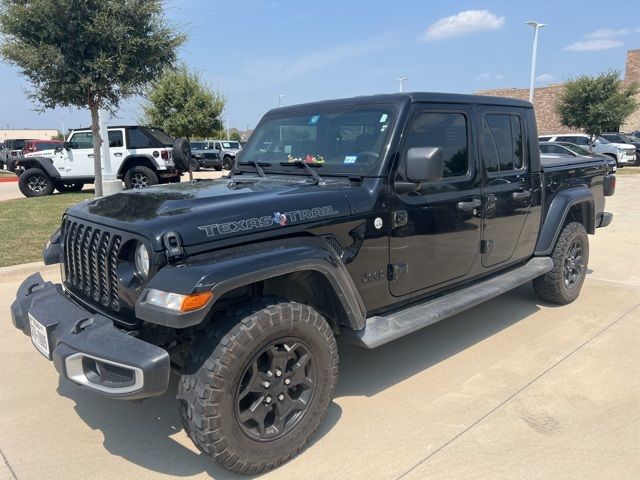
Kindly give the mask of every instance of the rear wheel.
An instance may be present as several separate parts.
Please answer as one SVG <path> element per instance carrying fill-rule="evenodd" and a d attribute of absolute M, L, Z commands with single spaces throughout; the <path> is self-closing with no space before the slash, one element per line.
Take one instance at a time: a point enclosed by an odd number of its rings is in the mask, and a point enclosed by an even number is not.
<path fill-rule="evenodd" d="M 335 388 L 338 369 L 337 345 L 331 329 L 325 319 L 309 306 L 273 297 L 266 297 L 226 313 L 226 318 L 212 321 L 200 340 L 192 349 L 179 385 L 178 403 L 181 419 L 187 433 L 199 449 L 212 457 L 222 467 L 237 473 L 256 474 L 277 467 L 299 453 L 324 419 Z"/>
<path fill-rule="evenodd" d="M 150 168 L 142 165 L 136 165 L 125 172 L 124 181 L 126 189 L 136 189 L 158 184 L 159 182 L 157 174 Z"/>
<path fill-rule="evenodd" d="M 573 222 L 565 225 L 558 239 L 551 256 L 555 267 L 546 274 L 533 280 L 533 285 L 536 295 L 543 300 L 558 304 L 567 304 L 573 302 L 578 296 L 582 287 L 586 274 L 589 256 L 589 246 L 587 233 L 582 224 Z"/>
<path fill-rule="evenodd" d="M 18 183 L 20 191 L 27 197 L 37 197 L 49 195 L 53 192 L 54 186 L 52 179 L 42 170 L 38 168 L 30 168 L 20 175 Z"/>

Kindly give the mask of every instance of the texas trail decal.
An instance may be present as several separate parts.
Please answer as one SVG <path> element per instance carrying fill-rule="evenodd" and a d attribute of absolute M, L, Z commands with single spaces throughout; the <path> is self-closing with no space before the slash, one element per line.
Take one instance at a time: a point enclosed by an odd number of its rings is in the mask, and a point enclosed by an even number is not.
<path fill-rule="evenodd" d="M 274 225 L 286 226 L 292 223 L 301 222 L 305 220 L 309 220 L 336 215 L 338 211 L 334 210 L 333 206 L 329 205 L 327 206 L 297 210 L 282 213 L 277 211 L 270 216 L 243 219 L 224 223 L 204 225 L 196 228 L 205 232 L 206 236 L 211 237 L 273 226 Z"/>

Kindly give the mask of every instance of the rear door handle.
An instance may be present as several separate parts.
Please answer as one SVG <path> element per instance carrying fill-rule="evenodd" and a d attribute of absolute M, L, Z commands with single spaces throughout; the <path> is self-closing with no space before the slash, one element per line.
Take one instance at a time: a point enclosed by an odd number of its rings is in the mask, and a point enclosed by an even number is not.
<path fill-rule="evenodd" d="M 121 157 L 122 155 L 122 153 L 118 152 L 117 152 L 113 154 L 115 155 L 113 156 Z"/>
<path fill-rule="evenodd" d="M 518 201 L 528 200 L 531 196 L 531 192 L 529 191 L 514 191 L 512 194 L 512 199 Z"/>
<path fill-rule="evenodd" d="M 457 203 L 457 209 L 462 212 L 469 213 L 473 212 L 476 209 L 481 207 L 483 202 L 479 199 L 472 199 L 474 200 L 466 201 L 461 201 Z"/>

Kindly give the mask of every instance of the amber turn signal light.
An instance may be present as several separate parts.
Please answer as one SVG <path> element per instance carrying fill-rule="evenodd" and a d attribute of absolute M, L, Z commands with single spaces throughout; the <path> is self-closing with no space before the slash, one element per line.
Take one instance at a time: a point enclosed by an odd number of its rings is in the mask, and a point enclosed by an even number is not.
<path fill-rule="evenodd" d="M 213 296 L 213 292 L 209 291 L 187 295 L 182 302 L 181 306 L 180 311 L 185 312 L 199 309 L 206 305 Z"/>

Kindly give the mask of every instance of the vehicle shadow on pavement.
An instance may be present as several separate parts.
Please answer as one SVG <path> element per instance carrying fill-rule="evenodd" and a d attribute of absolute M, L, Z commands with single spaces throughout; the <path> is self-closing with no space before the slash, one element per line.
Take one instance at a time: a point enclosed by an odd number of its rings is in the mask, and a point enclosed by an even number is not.
<path fill-rule="evenodd" d="M 186 477 L 204 473 L 215 479 L 245 479 L 250 477 L 231 473 L 217 467 L 211 458 L 197 450 L 183 431 L 176 407 L 177 376 L 172 374 L 168 392 L 159 397 L 145 400 L 141 402 L 115 401 L 87 391 L 64 379 L 60 379 L 57 391 L 61 395 L 75 401 L 74 408 L 79 417 L 91 428 L 100 430 L 104 436 L 103 444 L 109 453 L 123 458 L 141 467 L 167 475 L 179 477 Z M 326 419 L 312 440 L 314 443 L 331 430 L 341 417 L 342 409 L 335 403 L 331 403 Z"/>
<path fill-rule="evenodd" d="M 369 350 L 339 341 L 340 375 L 335 397 L 357 395 L 372 396 L 410 377 L 435 365 L 535 313 L 539 308 L 530 285 L 526 285 L 484 304 L 373 350 Z M 58 393 L 74 401 L 77 414 L 91 429 L 99 429 L 104 435 L 104 447 L 111 453 L 147 469 L 169 475 L 182 477 L 205 473 L 216 479 L 238 479 L 247 477 L 233 474 L 218 468 L 209 457 L 197 451 L 183 432 L 176 407 L 177 376 L 173 375 L 168 391 L 162 396 L 140 402 L 115 401 L 84 390 L 68 381 L 60 379 Z M 325 421 L 311 441 L 311 445 L 319 441 L 339 420 L 342 414 L 341 407 L 332 401 Z"/>
<path fill-rule="evenodd" d="M 339 382 L 335 396 L 372 396 L 443 361 L 530 316 L 539 310 L 539 301 L 535 296 L 530 282 L 501 296 L 440 322 L 372 350 L 361 348 L 345 342 L 339 342 L 340 368 Z"/>

